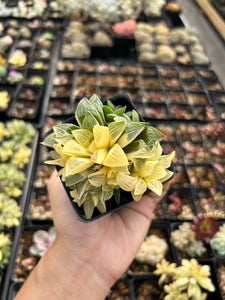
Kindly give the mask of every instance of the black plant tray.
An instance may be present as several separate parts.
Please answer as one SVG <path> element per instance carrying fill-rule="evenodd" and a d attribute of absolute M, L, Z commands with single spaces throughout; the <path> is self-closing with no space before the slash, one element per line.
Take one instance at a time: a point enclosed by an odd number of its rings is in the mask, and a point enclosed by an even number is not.
<path fill-rule="evenodd" d="M 113 212 L 131 202 L 133 202 L 133 197 L 132 199 L 131 194 L 132 193 L 121 190 L 121 197 L 120 204 L 118 205 L 113 197 L 107 201 L 106 202 L 106 213 L 101 214 L 95 207 L 93 214 L 92 219 L 88 219 L 85 217 L 83 208 L 78 206 L 75 202 L 74 204 L 72 197 L 70 195 L 70 189 L 62 182 L 67 193 L 69 197 L 73 207 L 80 221 L 85 222 L 90 222 L 95 220 L 109 213 Z M 108 99 L 116 106 L 118 105 L 125 106 L 127 111 L 136 110 L 136 109 L 133 103 L 130 99 L 128 95 L 124 94 L 118 94 Z M 77 123 L 75 117 L 72 118 L 66 121 L 67 124 L 67 122 L 76 124 Z M 170 170 L 174 172 L 173 164 L 172 166 L 171 164 Z M 50 130 L 46 135 L 46 136 L 53 132 L 53 130 Z M 145 120 L 139 115 L 141 122 Z M 60 168 L 56 166 L 56 170 L 57 168 L 58 172 Z M 50 152 L 53 149 L 49 149 Z M 102 102 L 105 103 L 107 102 Z"/>

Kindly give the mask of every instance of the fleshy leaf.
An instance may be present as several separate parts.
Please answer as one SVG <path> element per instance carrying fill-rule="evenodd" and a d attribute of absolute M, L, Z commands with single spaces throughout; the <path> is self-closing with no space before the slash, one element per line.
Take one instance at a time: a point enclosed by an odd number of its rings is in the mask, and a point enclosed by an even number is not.
<path fill-rule="evenodd" d="M 81 172 L 90 167 L 94 164 L 90 159 L 86 158 L 79 158 L 69 157 L 66 162 L 66 177 L 69 176 L 73 175 L 77 173 Z"/>
<path fill-rule="evenodd" d="M 143 178 L 149 176 L 150 176 L 153 171 L 155 167 L 158 162 L 159 161 L 146 161 L 142 167 L 138 172 L 136 172 L 137 175 Z"/>
<path fill-rule="evenodd" d="M 166 169 L 167 175 L 159 180 L 162 182 L 164 182 L 168 180 L 173 176 L 173 172 L 169 170 L 167 170 Z"/>
<path fill-rule="evenodd" d="M 122 116 L 126 110 L 126 107 L 123 107 L 119 108 L 115 110 L 114 109 L 114 114 L 119 115 L 117 116 Z"/>
<path fill-rule="evenodd" d="M 108 127 L 104 126 L 95 125 L 93 128 L 93 134 L 95 143 L 98 148 L 105 148 L 109 146 L 110 137 L 109 132 L 109 131 Z"/>
<path fill-rule="evenodd" d="M 156 165 L 153 170 L 151 174 L 150 175 L 151 179 L 154 180 L 158 180 L 166 176 L 167 174 L 166 170 L 162 167 L 158 165 Z"/>
<path fill-rule="evenodd" d="M 121 147 L 117 144 L 116 144 L 109 150 L 108 154 L 103 162 L 103 165 L 110 167 L 115 167 L 126 166 L 129 164 L 126 156 L 124 152 Z"/>
<path fill-rule="evenodd" d="M 65 182 L 66 186 L 72 186 L 82 181 L 88 177 L 89 175 L 90 174 L 95 170 L 94 167 L 91 167 L 87 169 L 82 172 L 75 174 L 71 176 L 66 177 Z"/>
<path fill-rule="evenodd" d="M 166 169 L 170 167 L 172 159 L 175 157 L 175 151 L 171 152 L 171 153 L 167 155 L 163 155 L 160 159 L 159 163 L 160 165 L 161 166 Z"/>
<path fill-rule="evenodd" d="M 101 199 L 98 201 L 97 208 L 102 214 L 106 212 L 106 206 L 105 201 L 102 201 Z"/>
<path fill-rule="evenodd" d="M 57 142 L 55 142 L 55 138 L 56 136 L 54 132 L 52 133 L 47 136 L 46 137 L 42 143 L 44 145 L 48 147 L 53 148 L 55 143 Z"/>
<path fill-rule="evenodd" d="M 163 186 L 161 182 L 158 180 L 152 180 L 147 182 L 146 183 L 148 188 L 155 193 L 160 196 L 162 193 Z"/>
<path fill-rule="evenodd" d="M 88 176 L 88 179 L 91 184 L 98 187 L 102 186 L 104 182 L 106 176 L 107 168 L 104 167 L 102 168 L 98 171 Z"/>
<path fill-rule="evenodd" d="M 84 128 L 92 131 L 94 126 L 96 125 L 100 125 L 99 124 L 97 120 L 94 115 L 93 115 L 89 112 L 88 111 L 85 115 L 85 116 L 82 123 L 82 127 Z"/>
<path fill-rule="evenodd" d="M 145 124 L 140 123 L 136 122 L 128 122 L 126 127 L 125 132 L 120 138 L 118 141 L 118 144 L 123 148 L 133 141 L 144 129 L 145 128 Z"/>
<path fill-rule="evenodd" d="M 86 119 L 87 114 L 89 114 L 89 120 L 91 115 L 92 117 L 92 119 L 95 119 L 97 123 L 103 125 L 103 122 L 101 116 L 96 108 L 87 98 L 83 98 L 78 104 L 77 108 L 76 109 L 75 116 L 78 123 L 81 127 L 88 129 L 90 129 L 91 128 L 86 125 L 88 124 L 92 124 L 93 122 L 93 120 L 88 123 L 88 121 L 84 119 Z M 85 127 L 84 125 L 85 123 Z"/>
<path fill-rule="evenodd" d="M 63 148 L 62 152 L 67 155 L 71 156 L 80 157 L 90 157 L 90 152 L 87 151 L 86 148 L 83 147 L 74 140 L 67 141 Z"/>
<path fill-rule="evenodd" d="M 92 199 L 89 200 L 84 202 L 83 206 L 86 218 L 89 219 L 92 217 L 95 205 L 94 207 L 94 203 Z"/>
<path fill-rule="evenodd" d="M 120 203 L 121 198 L 121 194 L 120 189 L 114 189 L 113 194 L 117 204 L 119 205 Z"/>
<path fill-rule="evenodd" d="M 73 129 L 72 134 L 76 140 L 79 144 L 86 148 L 88 147 L 93 138 L 93 135 L 91 131 L 87 129 L 77 129 L 79 130 L 74 130 Z"/>
<path fill-rule="evenodd" d="M 119 186 L 121 186 L 119 187 L 126 191 L 132 191 L 135 187 L 135 186 L 137 183 L 138 179 L 137 177 L 133 177 L 129 175 L 121 173 L 118 173 L 116 178 Z"/>
<path fill-rule="evenodd" d="M 134 195 L 140 195 L 144 194 L 145 190 L 146 192 L 147 186 L 145 182 L 142 178 L 139 178 L 136 185 L 135 184 Z"/>
<path fill-rule="evenodd" d="M 126 121 L 120 121 L 118 122 L 113 122 L 109 123 L 108 128 L 109 128 L 110 138 L 110 147 L 112 147 L 112 145 L 116 143 L 116 142 L 119 138 L 125 129 L 126 125 Z"/>
<path fill-rule="evenodd" d="M 105 123 L 105 119 L 103 109 L 103 105 L 101 101 L 97 95 L 95 94 L 93 94 L 91 98 L 90 97 L 89 102 L 95 106 L 98 112 L 101 117 L 101 121 L 100 123 L 99 121 L 100 125 L 104 125 Z"/>
<path fill-rule="evenodd" d="M 140 139 L 143 139 L 147 145 L 148 145 L 150 149 L 153 147 L 156 142 L 160 142 L 163 138 L 165 136 L 160 131 L 153 127 L 149 126 L 147 126 L 144 131 L 140 134 Z"/>
<path fill-rule="evenodd" d="M 66 134 L 70 134 L 71 130 L 69 129 L 76 127 L 74 128 L 79 128 L 79 127 L 71 123 L 62 123 L 64 124 L 59 124 L 54 126 L 53 128 L 54 132 L 55 133 L 57 137 L 64 136 Z"/>
<path fill-rule="evenodd" d="M 94 163 L 98 164 L 102 164 L 106 157 L 108 153 L 108 152 L 107 148 L 102 148 L 104 149 L 100 149 L 96 151 L 92 154 L 91 159 Z"/>

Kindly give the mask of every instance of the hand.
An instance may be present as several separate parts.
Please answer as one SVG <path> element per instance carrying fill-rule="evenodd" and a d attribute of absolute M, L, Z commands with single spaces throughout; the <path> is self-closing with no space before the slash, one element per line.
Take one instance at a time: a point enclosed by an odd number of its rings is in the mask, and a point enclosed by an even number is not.
<path fill-rule="evenodd" d="M 73 256 L 75 247 L 81 255 L 83 259 L 97 272 L 99 276 L 105 280 L 111 285 L 120 277 L 132 261 L 146 235 L 151 221 L 152 213 L 156 204 L 160 201 L 167 191 L 170 185 L 169 181 L 164 185 L 163 194 L 159 196 L 152 192 L 144 196 L 140 201 L 131 203 L 122 208 L 117 211 L 107 215 L 90 223 L 84 223 L 78 220 L 66 193 L 55 171 L 52 175 L 48 183 L 48 189 L 51 205 L 53 212 L 54 223 L 57 231 L 57 242 L 63 244 L 67 255 Z"/>
<path fill-rule="evenodd" d="M 170 185 L 170 182 L 165 183 L 162 195 L 158 196 L 152 192 L 142 197 L 140 201 L 131 203 L 116 211 L 90 223 L 84 223 L 78 220 L 78 219 L 61 182 L 54 172 L 48 182 L 47 186 L 57 234 L 55 241 L 51 247 L 42 258 L 17 296 L 15 300 L 54 300 L 58 299 L 67 300 L 73 299 L 76 300 L 85 300 L 89 298 L 95 300 L 101 300 L 105 299 L 106 294 L 115 281 L 121 277 L 132 261 L 145 237 L 150 225 L 152 214 L 156 204 L 160 201 L 167 191 Z"/>

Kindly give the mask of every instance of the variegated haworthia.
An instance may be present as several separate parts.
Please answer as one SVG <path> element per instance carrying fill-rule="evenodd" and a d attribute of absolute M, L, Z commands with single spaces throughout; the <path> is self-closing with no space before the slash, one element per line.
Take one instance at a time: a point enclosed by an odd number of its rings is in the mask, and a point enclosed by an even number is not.
<path fill-rule="evenodd" d="M 116 106 L 109 100 L 104 106 L 97 95 L 93 95 L 90 99 L 84 98 L 78 104 L 75 115 L 78 126 L 74 124 L 64 123 L 53 127 L 53 132 L 46 137 L 43 144 L 53 149 L 50 153 L 53 160 L 46 161 L 47 164 L 57 165 L 60 169 L 58 174 L 69 188 L 73 201 L 83 208 L 87 219 L 91 219 L 95 206 L 101 214 L 106 212 L 106 203 L 113 195 L 118 203 L 121 196 L 119 196 L 120 189 L 130 192 L 134 200 L 138 201 L 147 190 L 150 190 L 161 196 L 164 181 L 165 182 L 174 174 L 169 169 L 171 162 L 175 155 L 174 151 L 167 155 L 163 155 L 162 148 L 160 142 L 164 135 L 156 129 L 150 126 L 145 122 L 140 122 L 138 113 L 135 110 L 126 112 L 126 107 Z"/>

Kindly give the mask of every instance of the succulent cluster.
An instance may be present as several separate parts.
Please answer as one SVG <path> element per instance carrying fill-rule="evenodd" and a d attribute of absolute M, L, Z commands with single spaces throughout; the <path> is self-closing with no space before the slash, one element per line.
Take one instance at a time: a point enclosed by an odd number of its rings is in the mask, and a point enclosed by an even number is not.
<path fill-rule="evenodd" d="M 199 257 L 203 255 L 207 250 L 205 245 L 210 243 L 210 241 L 213 237 L 218 231 L 219 227 L 214 217 L 207 217 L 201 216 L 203 217 L 194 217 L 192 223 L 186 222 L 182 223 L 178 228 L 171 233 L 171 240 L 173 243 L 179 250 L 184 251 L 191 257 L 199 256 Z"/>
<path fill-rule="evenodd" d="M 0 91 L 0 111 L 2 110 L 6 110 L 8 107 L 11 97 L 8 91 L 4 90 L 2 91 Z"/>
<path fill-rule="evenodd" d="M 10 228 L 14 226 L 18 226 L 19 224 L 19 218 L 21 215 L 20 207 L 19 206 L 15 200 L 10 198 L 7 194 L 1 193 L 0 194 L 0 229 L 6 228 Z"/>
<path fill-rule="evenodd" d="M 17 68 L 25 66 L 26 62 L 27 62 L 27 58 L 26 55 L 23 50 L 18 49 L 14 51 L 9 58 L 9 63 L 15 68 Z"/>
<path fill-rule="evenodd" d="M 56 231 L 55 227 L 50 227 L 48 231 L 44 230 L 39 230 L 34 232 L 33 236 L 33 240 L 34 244 L 30 246 L 29 250 L 30 254 L 37 256 L 42 257 L 45 253 L 50 247 L 54 241 L 56 237 Z"/>
<path fill-rule="evenodd" d="M 171 236 L 171 240 L 172 242 L 179 250 L 184 251 L 191 257 L 199 256 L 200 258 L 207 250 L 203 242 L 197 239 L 193 230 L 192 229 L 191 225 L 189 222 L 185 222 L 180 225 L 179 226 L 177 230 L 172 231 Z"/>
<path fill-rule="evenodd" d="M 161 196 L 164 181 L 168 180 L 174 174 L 169 169 L 171 162 L 175 155 L 174 151 L 167 155 L 163 155 L 162 148 L 160 144 L 163 134 L 154 128 L 149 126 L 144 122 L 140 122 L 139 116 L 135 110 L 126 112 L 126 107 L 116 106 L 109 101 L 104 106 L 97 95 L 93 95 L 90 99 L 84 98 L 78 104 L 75 115 L 76 120 L 78 125 L 66 123 L 59 125 L 53 127 L 54 132 L 47 136 L 43 144 L 54 149 L 50 153 L 53 160 L 47 161 L 48 164 L 58 165 L 60 169 L 58 173 L 69 189 L 74 202 L 83 207 L 86 217 L 91 218 L 95 206 L 102 213 L 106 212 L 106 206 L 105 202 L 110 199 L 113 195 L 118 203 L 120 202 L 120 189 L 124 190 L 131 193 L 134 200 L 138 201 L 147 190 L 150 190 Z"/>
<path fill-rule="evenodd" d="M 225 224 L 224 224 L 219 227 L 219 231 L 212 237 L 210 241 L 211 247 L 215 250 L 218 255 L 225 255 Z"/>
<path fill-rule="evenodd" d="M 10 239 L 7 234 L 3 233 L 0 233 L 0 269 L 3 269 L 8 263 L 11 252 L 11 243 Z"/>
<path fill-rule="evenodd" d="M 162 9 L 166 2 L 165 0 L 144 0 L 143 3 L 143 9 L 146 15 L 149 16 L 161 16 L 162 14 Z"/>
<path fill-rule="evenodd" d="M 139 250 L 135 257 L 136 260 L 140 262 L 147 263 L 154 266 L 164 258 L 168 250 L 168 245 L 165 239 L 159 238 L 159 237 L 155 235 L 151 235 L 146 237 Z"/>
<path fill-rule="evenodd" d="M 157 275 L 160 275 L 159 284 L 164 286 L 164 290 L 167 294 L 164 299 L 167 300 L 172 300 L 176 299 L 181 300 L 205 300 L 207 297 L 207 293 L 203 292 L 202 289 L 210 292 L 214 292 L 215 288 L 211 280 L 210 275 L 210 266 L 206 265 L 202 265 L 198 264 L 197 260 L 193 259 L 189 260 L 183 259 L 181 262 L 181 266 L 176 267 L 175 263 L 170 264 L 164 259 L 159 263 L 157 263 L 157 269 L 153 272 Z"/>
<path fill-rule="evenodd" d="M 91 44 L 93 45 L 91 46 L 108 47 L 112 47 L 113 45 L 113 41 L 109 34 L 102 30 L 97 30 L 99 31 L 96 31 L 92 38 Z"/>
<path fill-rule="evenodd" d="M 134 32 L 136 27 L 136 21 L 132 19 L 128 20 L 126 20 L 122 22 L 117 23 L 112 26 L 112 28 L 115 34 L 119 36 L 127 37 L 131 36 Z"/>

